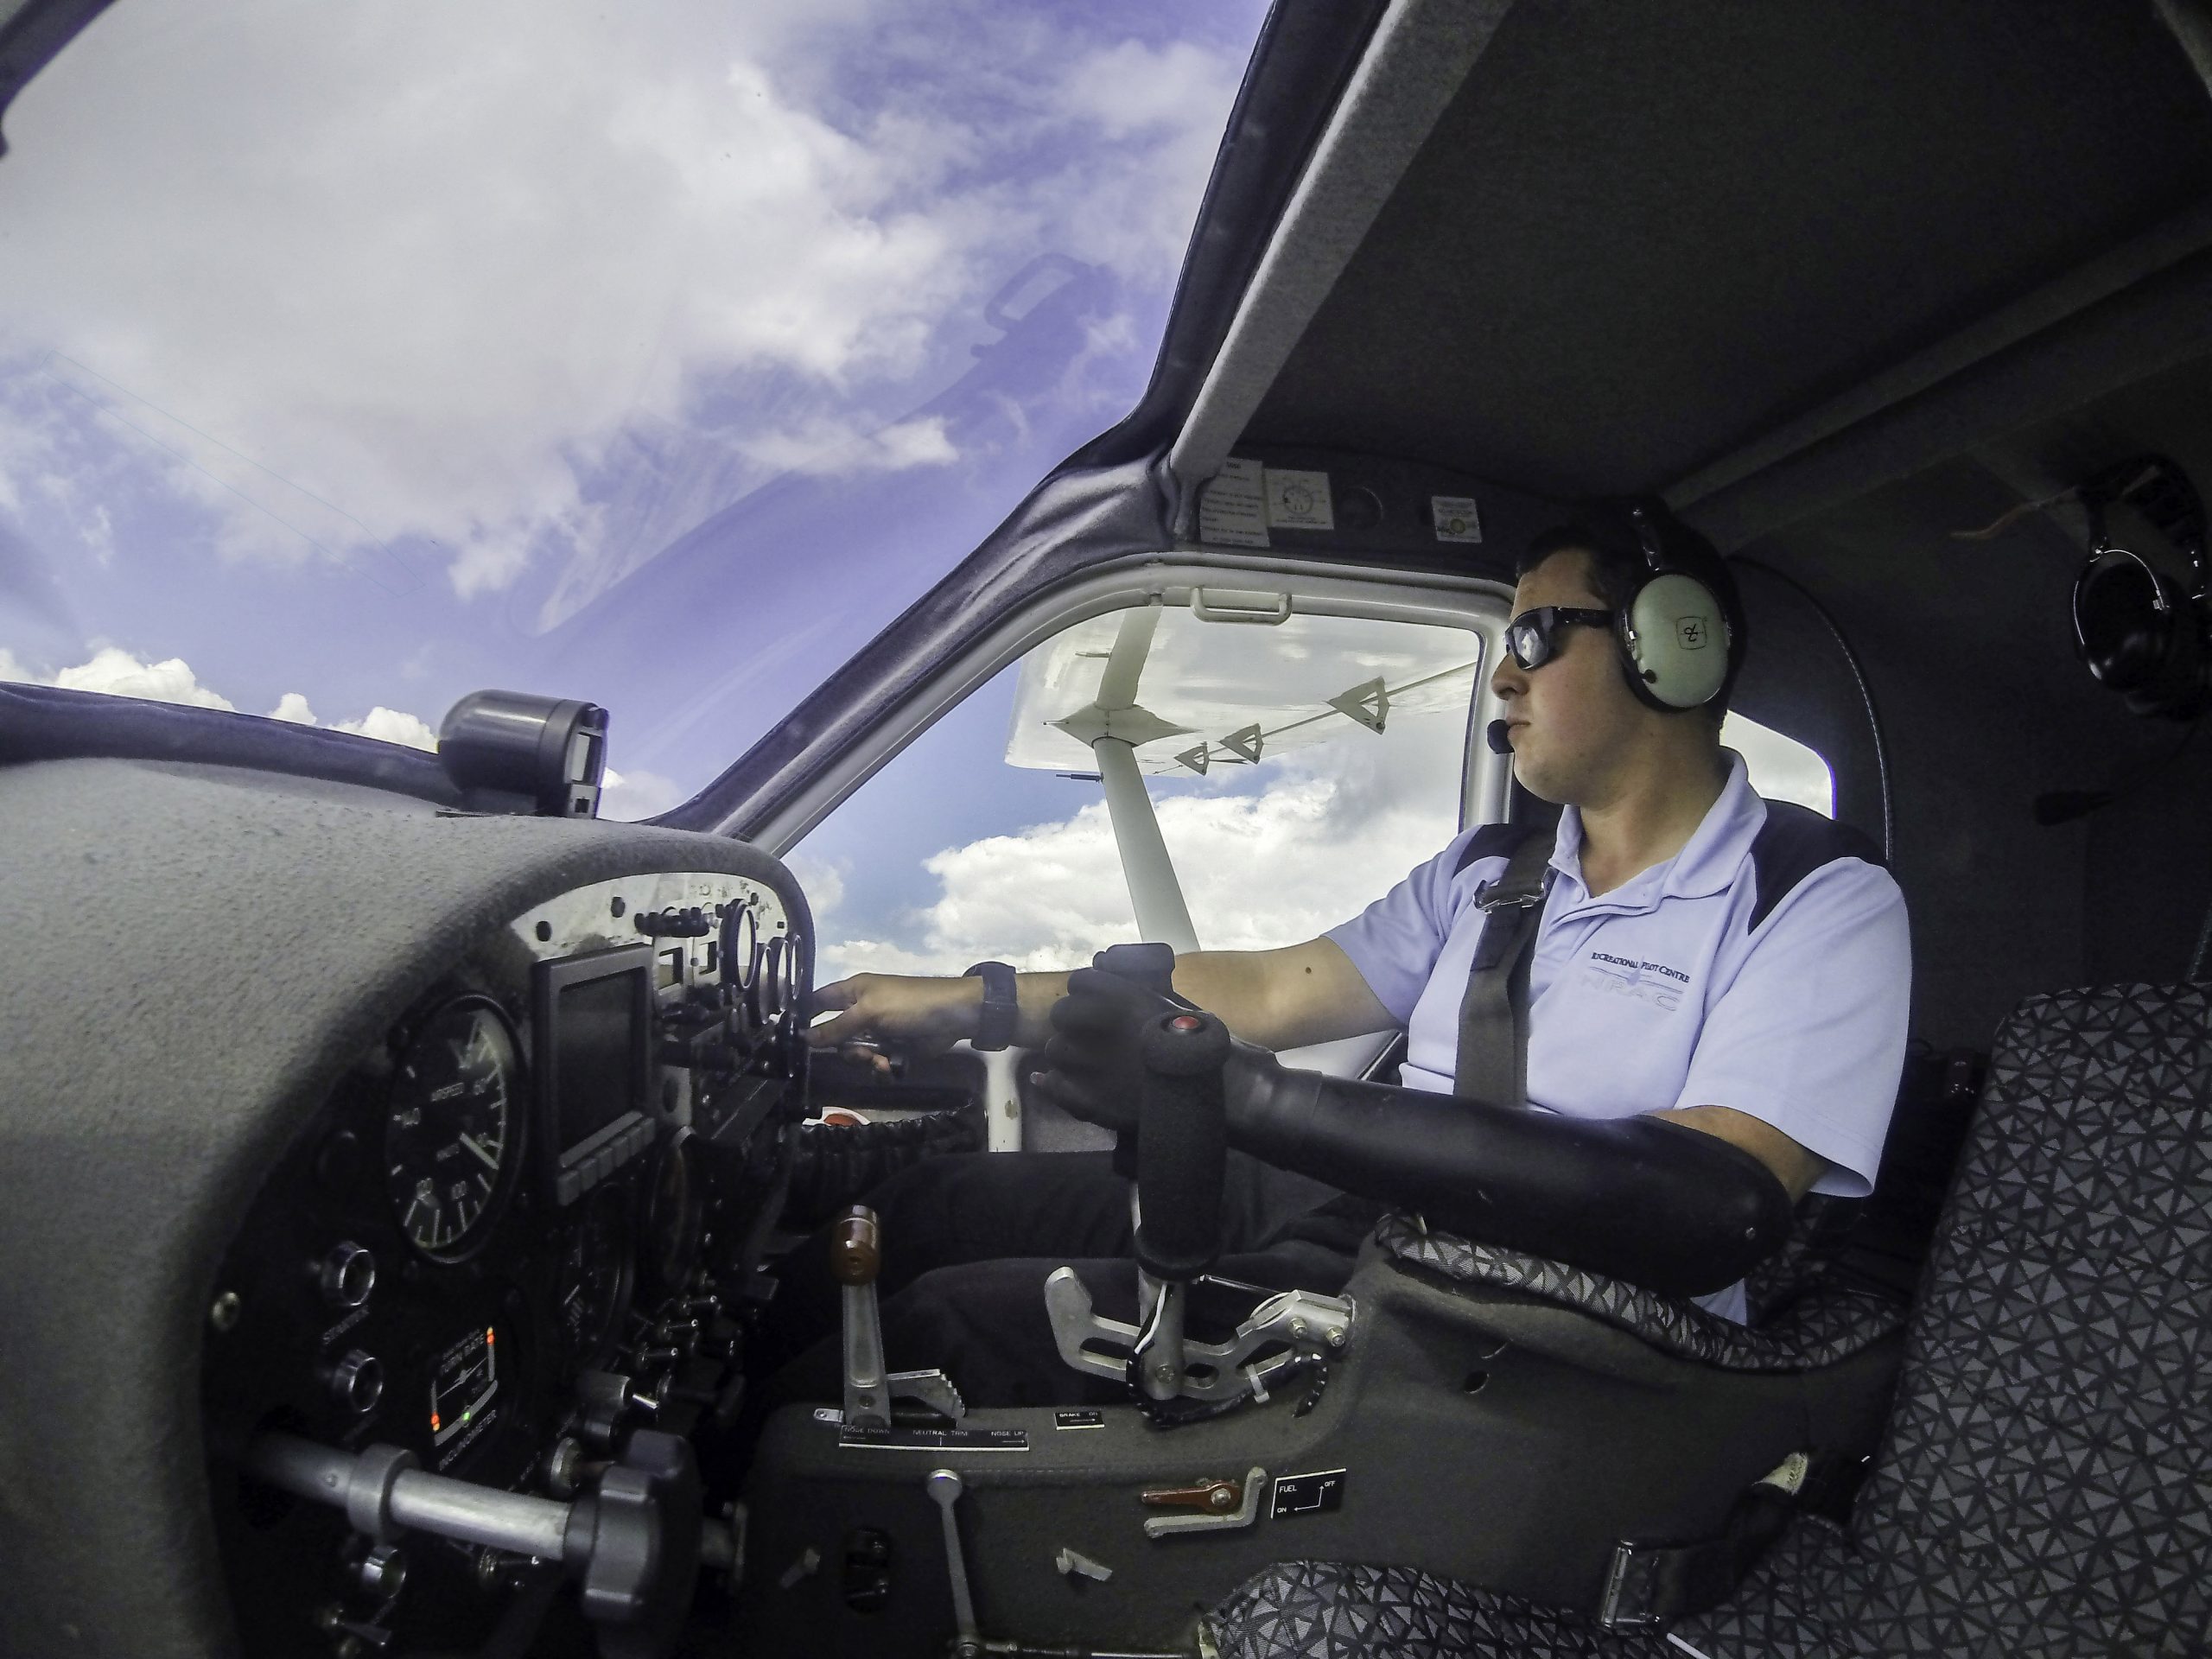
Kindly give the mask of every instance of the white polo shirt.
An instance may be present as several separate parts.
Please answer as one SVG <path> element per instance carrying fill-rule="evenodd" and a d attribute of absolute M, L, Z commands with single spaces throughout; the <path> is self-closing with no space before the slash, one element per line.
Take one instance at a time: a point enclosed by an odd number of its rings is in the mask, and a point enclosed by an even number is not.
<path fill-rule="evenodd" d="M 1814 1191 L 1853 1198 L 1871 1191 L 1901 1072 L 1910 1013 L 1910 947 L 1903 896 L 1866 837 L 1800 807 L 1767 803 L 1750 789 L 1743 760 L 1731 753 L 1728 782 L 1690 840 L 1675 857 L 1594 899 L 1581 880 L 1580 813 L 1564 809 L 1549 864 L 1554 869 L 1531 965 L 1528 1090 L 1532 1106 L 1578 1117 L 1612 1118 L 1699 1104 L 1725 1106 L 1768 1122 L 1831 1166 Z M 1403 1084 L 1449 1093 L 1459 1039 L 1459 1013 L 1484 914 L 1473 903 L 1477 889 L 1502 877 L 1516 832 L 1491 824 L 1463 833 L 1357 918 L 1328 931 L 1408 1036 Z M 1700 1301 L 1740 1322 L 1745 1302 L 1740 1285 Z"/>

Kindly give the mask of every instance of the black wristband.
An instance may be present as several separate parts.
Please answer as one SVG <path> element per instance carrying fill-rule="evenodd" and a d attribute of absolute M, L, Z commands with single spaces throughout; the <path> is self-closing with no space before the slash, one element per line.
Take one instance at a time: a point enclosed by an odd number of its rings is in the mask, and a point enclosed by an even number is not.
<path fill-rule="evenodd" d="M 970 1041 L 971 1047 L 981 1052 L 1002 1051 L 1010 1046 L 1017 1030 L 1019 1015 L 1014 969 L 1002 962 L 988 961 L 972 965 L 963 976 L 981 978 L 984 990 L 976 1031 Z"/>

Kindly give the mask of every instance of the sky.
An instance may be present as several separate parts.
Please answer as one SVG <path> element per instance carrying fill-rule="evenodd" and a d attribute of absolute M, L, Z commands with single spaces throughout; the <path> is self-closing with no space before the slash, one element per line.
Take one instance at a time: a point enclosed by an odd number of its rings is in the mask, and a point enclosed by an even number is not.
<path fill-rule="evenodd" d="M 462 694 L 492 687 L 587 698 L 612 710 L 607 814 L 645 817 L 687 798 L 981 541 L 1059 460 L 1128 412 L 1148 379 L 1201 194 L 1265 7 L 1257 0 L 120 0 L 15 101 L 0 175 L 0 677 L 321 724 L 423 748 Z M 823 919 L 823 971 L 1075 960 L 1135 930 L 1097 785 L 1005 765 L 1013 670 L 866 785 L 793 855 Z M 1154 782 L 1161 820 L 1205 944 L 1287 944 L 1351 914 L 1452 834 L 1465 723 L 1399 721 L 1387 743 L 1361 731 L 1255 768 Z"/>
<path fill-rule="evenodd" d="M 1060 459 L 1130 410 L 1149 375 L 1197 207 L 1264 7 L 1256 1 L 686 0 L 623 10 L 575 0 L 123 0 L 75 41 L 10 109 L 0 202 L 0 676 L 303 719 L 424 746 L 456 697 L 487 685 L 589 698 L 612 709 L 610 814 L 644 817 L 690 795 L 975 545 Z"/>

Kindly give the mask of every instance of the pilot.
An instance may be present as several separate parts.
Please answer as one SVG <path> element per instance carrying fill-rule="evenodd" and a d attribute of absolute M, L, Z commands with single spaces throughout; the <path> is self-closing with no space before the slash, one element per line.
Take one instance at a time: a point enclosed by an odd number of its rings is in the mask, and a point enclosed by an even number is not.
<path fill-rule="evenodd" d="M 1744 1272 L 1778 1244 L 1809 1190 L 1847 1197 L 1871 1190 L 1900 1072 L 1909 1012 L 1910 954 L 1903 897 L 1871 842 L 1802 808 L 1770 805 L 1751 790 L 1741 757 L 1721 747 L 1720 726 L 1746 628 L 1725 562 L 1704 540 L 1655 505 L 1594 510 L 1586 520 L 1539 535 L 1519 560 L 1507 650 L 1492 682 L 1519 783 L 1562 809 L 1547 858 L 1540 846 L 1514 867 L 1540 886 L 1541 910 L 1526 957 L 1525 1105 L 1510 1094 L 1516 1067 L 1461 1061 L 1462 1003 L 1488 914 L 1478 901 L 1532 833 L 1486 824 L 1457 837 L 1367 909 L 1321 938 L 1263 951 L 1199 951 L 1174 959 L 1174 991 L 1220 1017 L 1237 1041 L 1224 1073 L 1231 1153 L 1218 1276 L 1272 1289 L 1341 1290 L 1363 1234 L 1387 1205 L 1421 1213 L 1433 1224 L 1695 1298 L 1720 1316 L 1745 1319 Z M 885 1241 L 885 1349 L 893 1367 L 942 1367 L 976 1404 L 1076 1403 L 1108 1386 L 1068 1368 L 1054 1350 L 1041 1287 L 1060 1263 L 1073 1263 L 1100 1300 L 1135 1277 L 1128 1184 L 1098 1154 L 971 1154 L 932 1160 L 899 1173 L 870 1194 Z M 1127 1127 L 1138 1027 L 1163 1007 L 1156 994 L 1094 969 L 1014 976 L 994 963 L 958 980 L 863 974 L 823 987 L 809 1039 L 818 1048 L 871 1039 L 896 1051 L 938 1052 L 960 1039 L 1046 1049 L 1040 1087 L 1080 1118 Z M 788 1357 L 814 1344 L 771 1390 L 777 1398 L 835 1397 L 835 1296 L 823 1240 L 796 1262 L 762 1333 L 768 1354 Z M 1401 1088 L 1288 1071 L 1271 1052 L 1402 1027 L 1408 1036 Z"/>

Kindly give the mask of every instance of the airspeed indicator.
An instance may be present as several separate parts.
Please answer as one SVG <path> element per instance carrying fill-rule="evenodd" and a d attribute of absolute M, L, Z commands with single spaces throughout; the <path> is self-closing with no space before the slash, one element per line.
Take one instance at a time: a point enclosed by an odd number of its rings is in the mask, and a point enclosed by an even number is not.
<path fill-rule="evenodd" d="M 481 1244 L 514 1184 L 523 1117 L 518 1045 L 504 1013 L 490 998 L 468 995 L 444 1004 L 415 1031 L 398 1058 L 386 1118 L 385 1151 L 388 1194 L 396 1220 L 410 1242 L 426 1255 L 441 1262 L 461 1261 Z"/>

